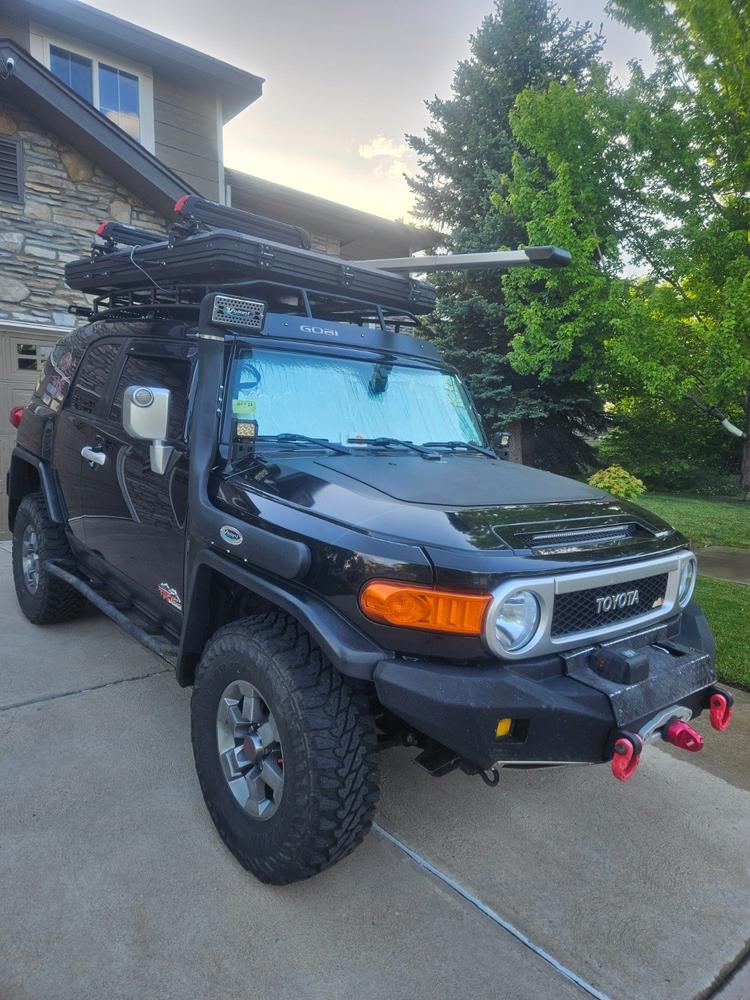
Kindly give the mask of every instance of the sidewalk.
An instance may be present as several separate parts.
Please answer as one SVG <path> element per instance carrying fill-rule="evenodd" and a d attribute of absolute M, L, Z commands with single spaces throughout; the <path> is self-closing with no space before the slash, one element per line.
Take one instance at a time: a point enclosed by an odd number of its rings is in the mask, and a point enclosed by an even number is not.
<path fill-rule="evenodd" d="M 699 575 L 750 585 L 750 549 L 735 548 L 724 546 L 709 546 L 695 550 L 698 560 Z"/>

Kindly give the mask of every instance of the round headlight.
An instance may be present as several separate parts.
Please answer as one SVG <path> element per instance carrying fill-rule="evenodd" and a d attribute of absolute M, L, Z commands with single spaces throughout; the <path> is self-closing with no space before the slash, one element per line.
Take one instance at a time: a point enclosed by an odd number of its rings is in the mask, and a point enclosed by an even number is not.
<path fill-rule="evenodd" d="M 696 562 L 695 557 L 691 556 L 684 560 L 681 566 L 678 589 L 678 601 L 681 607 L 685 607 L 689 602 L 692 596 L 696 580 Z"/>
<path fill-rule="evenodd" d="M 511 652 L 519 650 L 527 644 L 534 635 L 539 625 L 540 617 L 540 607 L 539 602 L 535 594 L 528 590 L 522 590 L 511 595 L 500 605 L 495 622 L 495 630 L 497 641 L 504 651 Z"/>

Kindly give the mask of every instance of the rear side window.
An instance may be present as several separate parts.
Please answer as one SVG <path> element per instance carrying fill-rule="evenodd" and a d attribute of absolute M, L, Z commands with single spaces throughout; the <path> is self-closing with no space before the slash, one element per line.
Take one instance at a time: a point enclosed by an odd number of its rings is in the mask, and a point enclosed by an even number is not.
<path fill-rule="evenodd" d="M 77 412 L 89 414 L 93 413 L 105 392 L 106 387 L 122 345 L 109 342 L 93 346 L 85 355 L 78 370 L 78 374 L 69 398 L 69 407 Z"/>
<path fill-rule="evenodd" d="M 180 438 L 183 434 L 191 369 L 190 361 L 178 359 L 167 359 L 132 355 L 127 358 L 113 398 L 109 419 L 119 423 L 122 416 L 122 403 L 125 390 L 130 386 L 137 385 L 166 388 L 171 392 L 168 422 L 168 438 L 173 439 Z"/>

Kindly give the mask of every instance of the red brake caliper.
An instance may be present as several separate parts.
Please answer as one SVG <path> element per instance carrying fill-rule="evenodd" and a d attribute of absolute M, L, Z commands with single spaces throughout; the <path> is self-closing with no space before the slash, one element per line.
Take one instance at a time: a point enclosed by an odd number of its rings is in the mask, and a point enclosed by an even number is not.
<path fill-rule="evenodd" d="M 710 697 L 709 702 L 711 726 L 717 731 L 722 732 L 728 727 L 733 711 L 733 697 L 726 692 L 715 691 Z"/>
<path fill-rule="evenodd" d="M 611 763 L 612 773 L 617 780 L 628 781 L 635 773 L 640 762 L 640 756 L 643 744 L 639 737 L 634 734 L 626 734 L 616 739 L 613 748 L 613 757 Z"/>

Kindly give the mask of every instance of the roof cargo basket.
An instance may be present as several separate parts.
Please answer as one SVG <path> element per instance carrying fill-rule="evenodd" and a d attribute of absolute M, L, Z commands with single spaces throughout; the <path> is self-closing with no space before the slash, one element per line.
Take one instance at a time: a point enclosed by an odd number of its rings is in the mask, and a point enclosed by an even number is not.
<path fill-rule="evenodd" d="M 200 227 L 219 229 L 226 229 L 267 240 L 303 249 L 311 249 L 311 236 L 303 228 L 291 225 L 238 209 L 223 205 L 195 196 L 185 195 L 175 205 L 175 212 L 184 221 L 192 225 L 196 231 Z"/>

